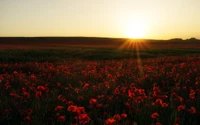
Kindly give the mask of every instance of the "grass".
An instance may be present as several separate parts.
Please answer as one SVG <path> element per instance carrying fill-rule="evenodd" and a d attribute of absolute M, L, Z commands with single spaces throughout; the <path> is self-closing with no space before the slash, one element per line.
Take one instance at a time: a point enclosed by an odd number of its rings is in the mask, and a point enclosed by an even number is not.
<path fill-rule="evenodd" d="M 0 61 L 3 62 L 35 62 L 33 61 L 42 62 L 47 61 L 51 62 L 62 61 L 69 59 L 73 59 L 94 60 L 108 60 L 112 59 L 116 60 L 121 59 L 133 59 L 137 58 L 137 53 L 136 49 L 125 49 L 121 50 L 117 48 L 94 47 L 93 47 L 57 47 L 53 48 L 48 48 L 40 49 L 36 48 L 28 49 L 1 49 L 0 52 Z M 163 48 L 161 49 L 143 49 L 139 50 L 139 54 L 140 58 L 144 59 L 145 58 L 153 58 L 167 56 L 184 56 L 197 55 L 200 53 L 200 49 L 197 48 L 195 49 L 190 48 L 186 49 L 181 48 L 179 49 L 173 48 L 169 49 Z"/>
<path fill-rule="evenodd" d="M 88 125 L 104 125 L 108 122 L 111 122 L 107 125 L 116 125 L 120 124 L 125 125 L 143 125 L 152 124 L 173 125 L 176 123 L 182 125 L 196 125 L 200 122 L 198 118 L 200 115 L 200 81 L 199 67 L 200 61 L 200 49 L 196 48 L 156 48 L 136 49 L 130 48 L 123 49 L 108 47 L 65 46 L 59 47 L 36 48 L 38 47 L 19 49 L 0 49 L 0 92 L 1 96 L 0 101 L 0 124 L 30 124 L 34 125 L 43 124 L 57 124 L 61 125 L 65 124 L 69 125 L 73 124 L 81 125 L 81 119 L 86 121 Z M 83 107 L 85 111 L 80 113 L 67 110 L 71 106 Z M 78 120 L 75 118 L 82 114 L 87 114 L 87 117 L 83 117 Z M 155 118 L 150 117 L 154 113 L 160 114 Z M 186 107 L 180 111 L 176 110 L 183 105 Z M 93 99 L 98 100 L 93 105 L 90 101 Z M 56 106 L 60 106 L 63 108 L 56 111 Z M 123 113 L 127 114 L 127 118 L 122 118 Z M 191 108 L 195 108 L 195 113 L 191 112 Z M 121 115 L 121 119 L 117 120 L 117 115 Z M 59 119 L 61 115 L 66 119 Z M 114 124 L 109 119 L 115 120 Z M 137 60 L 140 58 L 142 63 Z M 86 120 L 89 116 L 89 121 Z M 168 106 L 163 106 L 165 104 Z"/>

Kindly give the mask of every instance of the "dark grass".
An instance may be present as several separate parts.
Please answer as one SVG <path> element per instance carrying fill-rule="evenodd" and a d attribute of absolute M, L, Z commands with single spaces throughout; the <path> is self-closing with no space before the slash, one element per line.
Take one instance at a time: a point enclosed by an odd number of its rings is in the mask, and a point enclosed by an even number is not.
<path fill-rule="evenodd" d="M 19 62 L 35 62 L 35 61 L 39 62 L 43 62 L 47 61 L 51 62 L 64 61 L 70 59 L 95 60 L 110 60 L 112 59 L 116 60 L 121 59 L 129 59 L 134 58 L 132 59 L 138 58 L 137 52 L 136 49 L 125 49 L 121 50 L 118 48 L 97 47 L 81 47 L 83 46 L 77 47 L 71 47 L 67 46 L 69 47 L 59 47 L 43 48 L 45 49 L 40 48 L 20 49 L 0 49 L 0 62 L 10 63 Z M 141 59 L 148 58 L 153 58 L 167 56 L 184 56 L 199 55 L 200 53 L 200 49 L 198 48 L 164 48 L 160 49 L 156 48 L 157 49 L 140 49 L 139 52 L 139 56 Z"/>

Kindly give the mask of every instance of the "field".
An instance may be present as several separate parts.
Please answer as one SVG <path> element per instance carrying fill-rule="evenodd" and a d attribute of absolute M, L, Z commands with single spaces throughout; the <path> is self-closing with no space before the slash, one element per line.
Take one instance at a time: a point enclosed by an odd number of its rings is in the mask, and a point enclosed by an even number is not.
<path fill-rule="evenodd" d="M 91 44 L 91 42 L 86 44 L 78 43 L 74 44 L 54 43 L 54 42 L 39 44 L 32 42 L 28 44 L 20 42 L 2 42 L 0 38 L 0 124 L 3 125 L 65 125 L 80 125 L 84 124 L 89 125 L 200 125 L 200 42 L 187 42 L 183 43 L 179 42 L 129 42 L 123 43 L 111 44 Z"/>

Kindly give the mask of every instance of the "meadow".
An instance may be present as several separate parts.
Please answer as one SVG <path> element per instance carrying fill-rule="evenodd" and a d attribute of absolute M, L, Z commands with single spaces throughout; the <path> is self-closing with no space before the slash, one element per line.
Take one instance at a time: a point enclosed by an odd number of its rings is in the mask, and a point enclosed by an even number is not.
<path fill-rule="evenodd" d="M 200 66 L 200 43 L 187 44 L 181 43 L 171 45 L 164 43 L 154 43 L 157 47 L 149 44 L 144 47 L 140 47 L 139 43 L 132 43 L 124 47 L 108 46 L 68 45 L 64 45 L 60 44 L 56 46 L 54 44 L 49 46 L 17 45 L 13 44 L 11 45 L 3 43 L 0 48 L 0 124 L 3 125 L 68 125 L 157 125 L 200 125 Z"/>

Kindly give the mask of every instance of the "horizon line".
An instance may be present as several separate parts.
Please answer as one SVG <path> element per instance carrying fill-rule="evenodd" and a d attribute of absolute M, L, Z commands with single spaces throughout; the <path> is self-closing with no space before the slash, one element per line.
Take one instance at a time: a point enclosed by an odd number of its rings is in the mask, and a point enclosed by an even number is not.
<path fill-rule="evenodd" d="M 186 40 L 194 38 L 194 39 L 199 40 L 200 40 L 199 38 L 194 37 L 190 37 L 185 39 L 178 37 L 171 38 L 167 39 L 163 39 L 149 38 L 136 38 L 120 37 L 110 37 L 94 36 L 0 36 L 0 38 L 95 38 L 110 39 L 127 39 L 142 40 L 177 40 L 175 39 L 179 40 L 177 39 L 182 40 Z"/>

